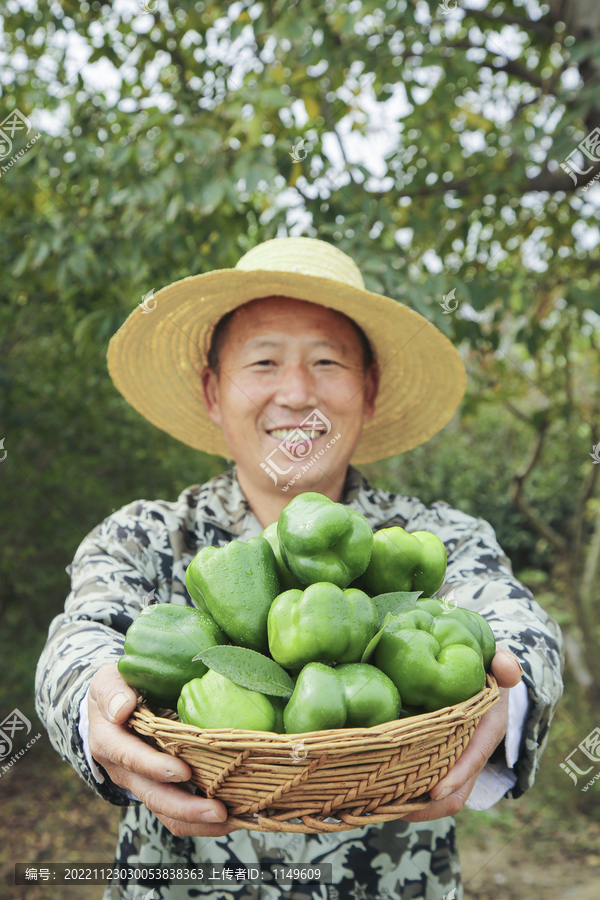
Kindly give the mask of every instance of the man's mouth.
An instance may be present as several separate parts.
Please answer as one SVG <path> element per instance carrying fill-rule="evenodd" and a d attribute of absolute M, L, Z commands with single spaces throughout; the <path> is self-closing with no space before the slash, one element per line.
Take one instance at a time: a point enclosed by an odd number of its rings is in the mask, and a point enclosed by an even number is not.
<path fill-rule="evenodd" d="M 323 434 L 325 430 L 319 429 L 305 430 L 296 425 L 291 427 L 277 428 L 268 430 L 268 434 L 280 441 L 295 438 L 294 443 L 301 441 L 313 441 Z"/>

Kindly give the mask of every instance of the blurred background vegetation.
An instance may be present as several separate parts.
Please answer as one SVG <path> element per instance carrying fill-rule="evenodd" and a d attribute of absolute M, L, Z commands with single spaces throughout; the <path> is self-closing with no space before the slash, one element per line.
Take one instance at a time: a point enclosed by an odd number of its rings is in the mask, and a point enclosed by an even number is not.
<path fill-rule="evenodd" d="M 17 706 L 34 721 L 33 674 L 51 619 L 61 610 L 70 585 L 65 570 L 83 537 L 108 514 L 136 498 L 175 499 L 181 490 L 225 470 L 227 461 L 198 453 L 158 431 L 127 406 L 108 378 L 105 355 L 108 339 L 144 295 L 184 276 L 234 265 L 245 250 L 269 237 L 300 233 L 330 241 L 357 260 L 369 289 L 382 292 L 423 313 L 459 347 L 469 374 L 467 395 L 449 427 L 410 453 L 362 468 L 374 484 L 430 502 L 440 499 L 491 522 L 518 575 L 563 626 L 567 642 L 566 692 L 554 724 L 536 790 L 558 815 L 598 816 L 595 789 L 583 794 L 557 765 L 600 721 L 599 589 L 600 569 L 600 492 L 593 452 L 600 459 L 600 354 L 599 229 L 600 183 L 583 189 L 600 170 L 598 92 L 600 48 L 600 8 L 589 0 L 455 4 L 407 0 L 290 0 L 249 4 L 152 0 L 145 12 L 137 2 L 51 2 L 1 2 L 1 119 L 18 110 L 33 123 L 29 135 L 16 133 L 0 169 L 0 269 L 0 433 L 8 457 L 0 464 L 0 710 Z M 573 151 L 580 175 L 560 168 Z M 39 132 L 40 138 L 20 157 L 14 157 Z M 587 156 L 576 148 L 591 133 Z"/>

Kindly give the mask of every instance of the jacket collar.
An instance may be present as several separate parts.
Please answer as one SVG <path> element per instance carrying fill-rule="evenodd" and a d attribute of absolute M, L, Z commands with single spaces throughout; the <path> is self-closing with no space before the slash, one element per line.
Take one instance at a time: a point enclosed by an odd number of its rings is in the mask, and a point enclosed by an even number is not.
<path fill-rule="evenodd" d="M 239 484 L 236 467 L 232 468 L 208 481 L 202 488 L 198 497 L 196 518 L 214 524 L 217 528 L 230 533 L 235 539 L 244 540 L 260 535 L 263 529 L 253 512 Z M 341 503 L 360 510 L 365 515 L 365 510 L 361 506 L 362 494 L 371 488 L 363 475 L 354 466 L 348 466 Z"/>

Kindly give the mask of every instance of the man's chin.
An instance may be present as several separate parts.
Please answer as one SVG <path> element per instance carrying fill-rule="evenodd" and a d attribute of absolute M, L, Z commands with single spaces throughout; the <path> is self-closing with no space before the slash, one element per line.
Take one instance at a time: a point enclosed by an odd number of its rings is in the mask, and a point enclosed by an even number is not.
<path fill-rule="evenodd" d="M 320 460 L 311 462 L 310 457 L 305 463 L 301 463 L 285 476 L 280 477 L 278 486 L 286 496 L 291 497 L 304 492 L 314 490 L 318 491 L 323 483 L 331 484 L 330 472 L 334 468 L 332 459 L 327 464 Z"/>

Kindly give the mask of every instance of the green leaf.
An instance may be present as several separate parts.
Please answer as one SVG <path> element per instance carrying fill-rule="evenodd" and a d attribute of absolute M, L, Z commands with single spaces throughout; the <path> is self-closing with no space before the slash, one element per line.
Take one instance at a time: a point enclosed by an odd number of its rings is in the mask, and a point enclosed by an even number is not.
<path fill-rule="evenodd" d="M 260 163 L 250 167 L 245 174 L 246 182 L 246 191 L 252 193 L 257 190 L 258 185 L 261 180 L 266 181 L 268 185 L 272 180 L 276 173 L 276 171 L 271 166 Z"/>
<path fill-rule="evenodd" d="M 391 592 L 378 595 L 371 599 L 377 611 L 380 625 L 387 613 L 397 613 L 407 611 L 416 608 L 418 597 L 422 594 L 422 591 L 417 592 Z"/>
<path fill-rule="evenodd" d="M 213 181 L 204 187 L 201 193 L 202 207 L 207 210 L 211 210 L 219 204 L 224 195 L 224 189 L 221 181 Z"/>
<path fill-rule="evenodd" d="M 31 264 L 35 270 L 45 261 L 50 252 L 50 245 L 46 242 L 42 242 L 38 247 L 34 258 Z"/>
<path fill-rule="evenodd" d="M 234 646 L 217 646 L 206 649 L 194 657 L 194 661 L 201 660 L 208 668 L 212 669 L 237 684 L 252 690 L 272 696 L 289 697 L 293 694 L 294 684 L 287 672 L 274 661 L 255 651 L 245 648 Z"/>
<path fill-rule="evenodd" d="M 180 208 L 181 200 L 181 194 L 175 194 L 170 201 L 165 214 L 165 220 L 168 224 L 172 224 L 176 219 Z"/>
<path fill-rule="evenodd" d="M 215 152 L 223 147 L 223 138 L 218 132 L 210 128 L 205 128 L 199 133 L 209 152 Z"/>
<path fill-rule="evenodd" d="M 288 96 L 283 94 L 279 88 L 273 87 L 261 91 L 260 102 L 262 106 L 273 106 L 277 108 L 287 107 L 290 103 Z"/>
<path fill-rule="evenodd" d="M 33 250 L 33 245 L 30 245 L 18 258 L 16 264 L 13 266 L 11 274 L 16 278 L 20 277 L 28 266 L 30 261 Z"/>
<path fill-rule="evenodd" d="M 385 629 L 392 618 L 392 615 L 389 611 L 384 617 L 380 625 L 380 629 L 368 644 L 361 658 L 361 663 L 368 663 L 382 636 Z"/>

